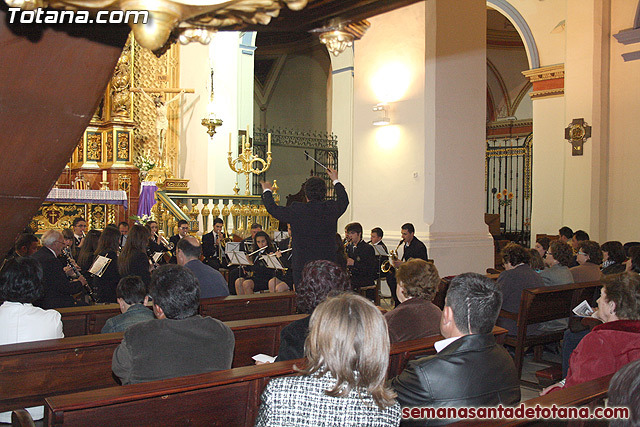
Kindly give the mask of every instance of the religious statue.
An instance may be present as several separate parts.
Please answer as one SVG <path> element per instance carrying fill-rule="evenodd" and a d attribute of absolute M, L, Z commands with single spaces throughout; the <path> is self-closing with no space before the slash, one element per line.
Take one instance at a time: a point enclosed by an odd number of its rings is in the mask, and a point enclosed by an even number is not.
<path fill-rule="evenodd" d="M 165 166 L 165 157 L 164 153 L 166 144 L 166 134 L 169 124 L 167 114 L 167 109 L 168 105 L 182 97 L 181 96 L 185 91 L 183 88 L 176 96 L 165 102 L 161 94 L 153 97 L 146 93 L 144 89 L 140 88 L 140 93 L 142 93 L 145 98 L 154 103 L 156 110 L 156 135 L 159 153 L 160 163 L 161 168 Z"/>

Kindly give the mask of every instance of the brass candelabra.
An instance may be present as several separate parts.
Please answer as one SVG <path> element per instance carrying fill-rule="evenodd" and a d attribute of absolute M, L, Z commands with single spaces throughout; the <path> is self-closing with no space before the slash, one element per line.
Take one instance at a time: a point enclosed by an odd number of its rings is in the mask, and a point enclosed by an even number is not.
<path fill-rule="evenodd" d="M 238 174 L 241 173 L 245 175 L 246 183 L 245 195 L 250 195 L 250 188 L 249 177 L 251 173 L 258 175 L 267 171 L 270 167 L 272 158 L 271 153 L 271 135 L 269 132 L 268 137 L 268 144 L 266 160 L 258 157 L 253 154 L 253 148 L 245 135 L 242 136 L 242 151 L 236 159 L 232 159 L 232 135 L 230 134 L 229 140 L 228 163 L 231 170 Z M 253 163 L 257 163 L 257 167 L 262 169 L 255 168 Z"/>

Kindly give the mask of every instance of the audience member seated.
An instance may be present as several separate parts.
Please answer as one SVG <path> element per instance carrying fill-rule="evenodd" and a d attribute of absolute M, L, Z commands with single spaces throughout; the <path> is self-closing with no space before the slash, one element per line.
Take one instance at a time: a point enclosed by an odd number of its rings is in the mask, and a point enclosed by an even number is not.
<path fill-rule="evenodd" d="M 625 263 L 625 271 L 632 271 L 640 274 L 640 246 L 634 246 L 629 249 L 629 257 Z"/>
<path fill-rule="evenodd" d="M 149 289 L 149 293 L 153 301 L 153 309 L 156 319 L 136 324 L 125 330 L 123 341 L 115 350 L 112 361 L 112 369 L 123 385 L 158 380 L 231 368 L 235 342 L 234 335 L 230 328 L 217 319 L 197 315 L 200 299 L 198 282 L 193 273 L 185 267 L 171 264 L 160 267 L 154 272 Z M 132 238 L 131 234 L 126 241 L 128 245 Z"/>
<path fill-rule="evenodd" d="M 123 332 L 132 325 L 154 319 L 153 311 L 146 307 L 148 300 L 148 294 L 146 286 L 139 276 L 128 276 L 121 279 L 118 284 L 116 289 L 117 299 L 122 314 L 116 316 L 108 319 L 102 329 L 100 333 L 108 333 Z"/>
<path fill-rule="evenodd" d="M 469 407 L 505 405 L 516 405 L 520 400 L 520 385 L 514 362 L 505 349 L 496 343 L 492 332 L 502 304 L 502 296 L 497 284 L 486 277 L 475 273 L 467 273 L 456 276 L 450 283 L 440 324 L 441 333 L 446 339 L 434 343 L 438 354 L 411 361 L 400 375 L 390 382 L 396 392 L 398 401 L 402 407 Z M 411 421 L 406 420 L 406 425 L 440 425 L 450 423 L 451 420 L 420 419 Z"/>
<path fill-rule="evenodd" d="M 548 387 L 540 394 L 545 394 L 559 387 L 568 387 L 598 378 L 605 375 L 615 373 L 624 365 L 640 358 L 640 277 L 637 273 L 626 272 L 621 274 L 609 276 L 603 279 L 603 285 L 598 303 L 597 311 L 593 315 L 605 323 L 594 327 L 580 342 L 571 355 L 567 377 L 561 382 Z"/>
<path fill-rule="evenodd" d="M 608 241 L 601 245 L 601 248 L 603 256 L 603 260 L 601 268 L 601 271 L 603 275 L 617 274 L 625 271 L 625 263 L 626 257 L 624 252 L 624 248 L 621 242 L 617 241 Z"/>
<path fill-rule="evenodd" d="M 550 245 L 545 257 L 544 261 L 547 268 L 539 273 L 545 286 L 553 286 L 574 283 L 574 280 L 569 267 L 573 259 L 572 247 L 569 244 L 558 241 L 553 241 Z"/>
<path fill-rule="evenodd" d="M 597 242 L 586 240 L 588 241 L 581 241 L 578 246 L 578 252 L 576 258 L 576 260 L 579 265 L 570 269 L 575 283 L 589 282 L 601 280 L 602 275 L 600 269 L 600 265 L 602 262 L 602 251 L 599 244 Z"/>
<path fill-rule="evenodd" d="M 612 378 L 609 386 L 608 395 L 608 407 L 627 407 L 630 411 L 629 418 L 626 419 L 622 418 L 609 420 L 609 427 L 631 427 L 640 425 L 640 360 L 630 363 L 621 368 Z"/>
<path fill-rule="evenodd" d="M 43 273 L 38 261 L 28 257 L 20 257 L 15 259 L 8 260 L 0 272 L 0 298 L 5 301 L 0 307 L 0 345 L 59 338 L 63 338 L 63 327 L 60 313 L 54 310 L 45 310 L 32 306 L 33 302 L 40 298 L 44 291 L 42 283 Z M 27 408 L 34 420 L 43 418 L 43 406 Z M 11 412 L 0 413 L 0 423 L 11 423 Z"/>
<path fill-rule="evenodd" d="M 220 272 L 200 261 L 200 257 L 202 253 L 201 245 L 197 238 L 191 236 L 187 236 L 179 241 L 176 254 L 178 265 L 184 266 L 193 272 L 198 280 L 200 287 L 200 299 L 207 298 L 229 296 L 228 284 Z"/>
<path fill-rule="evenodd" d="M 400 342 L 436 335 L 440 332 L 440 320 L 442 312 L 439 307 L 435 306 L 432 301 L 440 283 L 440 278 L 434 264 L 420 259 L 412 259 L 401 265 L 396 271 L 397 285 L 396 291 L 400 304 L 384 315 L 388 325 L 391 343 Z"/>
<path fill-rule="evenodd" d="M 311 315 L 317 306 L 329 296 L 338 294 L 349 290 L 349 279 L 345 271 L 333 262 L 324 260 L 316 260 L 308 263 L 302 271 L 302 282 L 297 286 L 296 295 L 297 312 L 301 314 L 305 313 Z M 308 334 L 310 315 L 291 323 L 282 329 L 280 336 L 280 346 L 277 361 L 292 360 L 304 357 L 304 344 Z"/>
<path fill-rule="evenodd" d="M 317 307 L 311 317 L 310 332 L 305 344 L 305 352 L 308 362 L 305 368 L 300 370 L 300 375 L 275 378 L 268 383 L 261 397 L 262 401 L 255 426 L 398 426 L 400 418 L 400 408 L 394 398 L 394 394 L 385 384 L 386 375 L 389 361 L 389 341 L 386 323 L 380 312 L 371 302 L 360 296 L 351 294 L 344 294 L 328 299 Z"/>
<path fill-rule="evenodd" d="M 551 286 L 569 284 L 574 283 L 573 276 L 568 267 L 573 259 L 572 249 L 569 244 L 558 241 L 554 241 L 550 245 L 549 249 L 546 254 L 545 261 L 547 268 L 539 273 L 543 280 L 545 286 Z M 539 324 L 538 329 L 542 331 L 554 331 L 567 329 L 569 318 L 553 320 Z"/>
<path fill-rule="evenodd" d="M 95 253 L 96 257 L 99 255 L 110 259 L 111 260 L 102 275 L 93 277 L 93 288 L 97 296 L 98 303 L 113 303 L 117 302 L 117 293 L 116 289 L 121 277 L 118 270 L 118 257 L 117 253 L 120 237 L 121 236 L 119 230 L 113 226 L 107 226 L 103 231 L 98 243 Z"/>
<path fill-rule="evenodd" d="M 543 259 L 538 250 L 534 249 L 528 249 L 528 250 L 530 257 L 529 265 L 535 272 L 540 273 L 543 269 L 544 271 L 545 265 Z"/>
<path fill-rule="evenodd" d="M 503 293 L 502 309 L 512 313 L 519 313 L 522 292 L 524 289 L 540 287 L 544 285 L 542 278 L 529 265 L 530 255 L 526 249 L 519 245 L 514 243 L 509 243 L 502 249 L 502 256 L 505 269 L 498 277 L 497 283 Z M 509 335 L 517 335 L 517 325 L 514 320 L 501 318 L 498 321 L 498 325 L 507 329 Z M 533 325 L 528 327 L 527 333 L 535 333 L 537 328 Z"/>
<path fill-rule="evenodd" d="M 574 233 L 573 233 L 572 229 L 566 226 L 564 226 L 559 229 L 559 240 L 565 243 L 570 243 Z"/>
<path fill-rule="evenodd" d="M 573 235 L 570 242 L 569 242 L 573 248 L 576 253 L 579 250 L 580 244 L 585 241 L 589 241 L 590 239 L 589 234 L 583 230 L 577 230 Z"/>
<path fill-rule="evenodd" d="M 69 281 L 69 276 L 73 275 L 72 267 L 65 267 L 61 262 L 59 258 L 65 245 L 65 241 L 61 233 L 56 230 L 47 230 L 41 238 L 42 246 L 33 256 L 40 264 L 43 273 L 44 297 L 35 304 L 45 309 L 75 306 L 76 303 L 72 295 L 80 293 L 83 289 L 83 285 L 87 284 L 86 280 L 83 276 L 74 281 Z"/>
<path fill-rule="evenodd" d="M 15 255 L 19 257 L 32 256 L 39 248 L 39 243 L 37 237 L 33 234 L 28 233 L 24 233 L 19 236 L 14 245 Z"/>
<path fill-rule="evenodd" d="M 145 284 L 149 285 L 151 279 L 150 274 L 150 262 L 146 252 L 150 237 L 150 233 L 147 228 L 136 223 L 130 230 L 124 247 L 118 258 L 118 271 L 121 277 L 132 275 L 140 276 Z"/>
<path fill-rule="evenodd" d="M 534 249 L 537 250 L 541 257 L 542 258 L 544 259 L 545 255 L 549 248 L 550 244 L 550 240 L 549 238 L 545 236 L 546 237 L 541 237 L 536 240 L 536 245 L 535 243 Z"/>

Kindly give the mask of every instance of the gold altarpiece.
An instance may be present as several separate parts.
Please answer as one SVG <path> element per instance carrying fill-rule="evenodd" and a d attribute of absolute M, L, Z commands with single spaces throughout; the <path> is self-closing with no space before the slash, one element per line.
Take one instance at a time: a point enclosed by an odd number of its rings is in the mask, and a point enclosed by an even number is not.
<path fill-rule="evenodd" d="M 106 224 L 129 220 L 130 215 L 136 215 L 140 188 L 140 169 L 136 166 L 140 157 L 144 156 L 158 164 L 159 156 L 156 140 L 156 111 L 154 105 L 139 94 L 132 93 L 131 89 L 137 87 L 162 89 L 179 86 L 179 45 L 175 44 L 163 55 L 158 58 L 150 51 L 142 47 L 130 36 L 117 63 L 113 76 L 108 85 L 99 106 L 56 184 L 59 188 L 72 188 L 76 179 L 80 177 L 86 180 L 88 189 L 101 189 L 105 171 L 109 190 L 125 190 L 128 197 L 128 209 L 113 205 L 87 205 L 75 203 L 44 203 L 32 221 L 32 225 L 40 231 L 48 229 L 68 227 L 75 216 L 84 216 L 89 223 L 89 228 L 103 228 Z M 167 115 L 169 126 L 166 135 L 166 166 L 175 177 L 179 158 L 179 103 L 173 103 L 168 106 Z M 185 180 L 176 180 L 174 190 L 188 191 Z"/>

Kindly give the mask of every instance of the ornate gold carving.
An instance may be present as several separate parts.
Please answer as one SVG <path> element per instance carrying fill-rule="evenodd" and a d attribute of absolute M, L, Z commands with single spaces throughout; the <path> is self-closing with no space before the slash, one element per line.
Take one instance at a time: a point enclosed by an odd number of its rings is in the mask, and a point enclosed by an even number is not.
<path fill-rule="evenodd" d="M 105 226 L 105 209 L 104 205 L 90 205 L 90 213 L 92 220 L 90 223 L 90 228 L 99 229 L 103 229 Z"/>
<path fill-rule="evenodd" d="M 101 157 L 102 155 L 102 134 L 98 132 L 87 132 L 87 161 L 102 161 Z"/>
<path fill-rule="evenodd" d="M 532 82 L 564 78 L 564 64 L 558 64 L 556 65 L 542 67 L 530 70 L 523 71 L 522 74 L 526 77 Z"/>
<path fill-rule="evenodd" d="M 126 192 L 128 197 L 129 196 L 131 188 L 131 178 L 129 175 L 123 174 L 119 174 L 118 177 L 118 189 Z"/>
<path fill-rule="evenodd" d="M 564 94 L 564 88 L 556 88 L 554 89 L 532 91 L 530 94 L 531 99 L 546 98 L 559 96 L 563 96 Z"/>
<path fill-rule="evenodd" d="M 86 218 L 87 210 L 87 205 L 70 203 L 57 203 L 45 202 L 40 208 L 30 223 L 40 231 L 55 229 L 70 228 L 74 218 L 80 216 Z"/>
<path fill-rule="evenodd" d="M 113 154 L 113 135 L 112 131 L 107 132 L 106 141 L 106 157 L 105 161 L 108 162 L 112 162 L 114 161 Z"/>
<path fill-rule="evenodd" d="M 111 110 L 113 118 L 122 118 L 129 119 L 131 111 L 131 98 L 130 85 L 132 60 L 131 49 L 131 42 L 129 41 L 125 46 L 116 66 L 111 82 Z"/>
<path fill-rule="evenodd" d="M 118 160 L 129 161 L 129 134 L 126 132 L 117 132 L 117 156 Z"/>
<path fill-rule="evenodd" d="M 84 161 L 84 142 L 81 138 L 77 147 L 77 162 L 79 163 L 83 163 Z"/>

